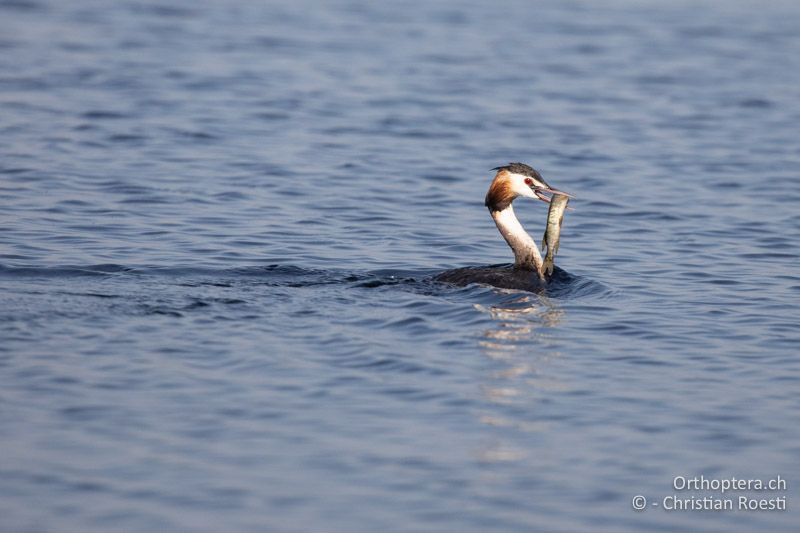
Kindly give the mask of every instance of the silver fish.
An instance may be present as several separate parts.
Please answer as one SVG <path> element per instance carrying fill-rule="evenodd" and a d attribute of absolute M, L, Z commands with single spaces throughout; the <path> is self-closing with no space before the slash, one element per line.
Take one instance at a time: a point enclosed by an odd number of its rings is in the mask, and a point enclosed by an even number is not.
<path fill-rule="evenodd" d="M 561 227 L 565 210 L 569 201 L 567 196 L 560 194 L 554 194 L 551 199 L 547 218 L 546 229 L 542 239 L 542 250 L 546 245 L 547 249 L 542 268 L 544 274 L 548 277 L 552 275 L 554 266 L 554 258 L 558 250 L 559 246 Z"/>

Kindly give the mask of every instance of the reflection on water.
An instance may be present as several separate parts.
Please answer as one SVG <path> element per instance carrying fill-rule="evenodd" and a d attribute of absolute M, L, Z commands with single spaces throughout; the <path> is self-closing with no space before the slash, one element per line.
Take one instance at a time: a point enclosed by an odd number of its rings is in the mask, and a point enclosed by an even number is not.
<path fill-rule="evenodd" d="M 545 296 L 533 294 L 515 294 L 513 298 L 498 305 L 487 306 L 475 304 L 475 309 L 489 315 L 495 323 L 494 327 L 485 331 L 478 343 L 483 354 L 504 367 L 492 371 L 482 388 L 483 396 L 492 404 L 507 406 L 512 405 L 525 407 L 522 412 L 528 414 L 536 408 L 536 396 L 543 391 L 562 390 L 566 388 L 563 384 L 549 380 L 543 375 L 547 363 L 561 354 L 553 348 L 548 329 L 557 326 L 564 318 L 564 311 L 555 301 Z M 498 428 L 507 428 L 512 432 L 537 432 L 546 430 L 549 424 L 521 417 L 516 419 L 484 412 L 479 418 L 481 423 Z M 515 447 L 501 438 L 479 452 L 479 459 L 486 462 L 505 462 L 522 460 L 528 456 L 528 451 Z"/>
<path fill-rule="evenodd" d="M 552 300 L 544 296 L 532 294 L 523 294 L 501 305 L 486 306 L 479 304 L 474 305 L 475 309 L 488 314 L 496 323 L 495 327 L 484 332 L 484 339 L 479 342 L 484 354 L 495 360 L 517 360 L 516 354 L 522 347 L 529 348 L 532 340 L 545 344 L 549 342 L 548 335 L 543 329 L 554 327 L 560 323 L 564 315 L 564 311 Z M 518 376 L 519 372 L 514 370 L 513 375 Z M 527 360 L 526 365 L 531 363 Z"/>

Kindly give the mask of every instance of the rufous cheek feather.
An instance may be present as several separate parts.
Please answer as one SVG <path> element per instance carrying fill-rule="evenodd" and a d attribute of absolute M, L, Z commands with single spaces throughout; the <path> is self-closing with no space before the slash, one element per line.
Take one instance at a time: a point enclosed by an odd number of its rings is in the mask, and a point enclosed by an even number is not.
<path fill-rule="evenodd" d="M 490 211 L 495 212 L 505 210 L 513 201 L 515 196 L 508 172 L 504 170 L 500 170 L 495 177 L 485 197 L 485 205 Z"/>

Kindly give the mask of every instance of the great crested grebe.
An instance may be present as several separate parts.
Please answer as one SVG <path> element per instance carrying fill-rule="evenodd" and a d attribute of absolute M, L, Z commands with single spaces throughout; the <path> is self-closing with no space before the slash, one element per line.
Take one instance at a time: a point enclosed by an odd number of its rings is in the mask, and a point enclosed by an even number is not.
<path fill-rule="evenodd" d="M 544 273 L 542 256 L 534 240 L 524 229 L 514 213 L 512 202 L 518 197 L 536 198 L 549 204 L 551 198 L 545 194 L 560 194 L 571 198 L 567 193 L 550 187 L 538 171 L 523 163 L 511 163 L 507 165 L 494 168 L 497 172 L 485 197 L 485 203 L 499 231 L 514 253 L 515 259 L 514 265 L 496 265 L 488 267 L 468 267 L 445 271 L 435 276 L 434 280 L 460 285 L 479 283 L 505 288 L 536 290 L 545 286 L 548 279 Z M 564 271 L 556 267 L 552 277 L 565 276 Z"/>

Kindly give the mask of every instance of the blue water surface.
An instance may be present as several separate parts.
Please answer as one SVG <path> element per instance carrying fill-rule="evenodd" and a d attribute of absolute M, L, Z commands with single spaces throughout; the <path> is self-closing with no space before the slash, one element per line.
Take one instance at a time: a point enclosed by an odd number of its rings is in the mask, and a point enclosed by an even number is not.
<path fill-rule="evenodd" d="M 491 531 L 796 530 L 800 465 L 800 143 L 800 5 L 795 2 L 481 1 L 424 2 L 314 1 L 0 0 L 0 528 L 4 531 Z M 511 161 L 532 163 L 552 185 L 576 195 L 564 223 L 558 263 L 573 279 L 541 294 L 479 286 L 454 287 L 431 280 L 442 269 L 507 262 L 513 258 L 482 203 L 494 167 Z M 674 477 L 787 479 L 787 490 L 709 495 L 788 499 L 786 511 L 665 511 L 663 497 L 704 497 L 705 491 L 674 489 Z M 544 203 L 519 200 L 515 211 L 538 241 L 547 215 Z M 630 502 L 639 493 L 651 502 L 639 513 Z"/>

